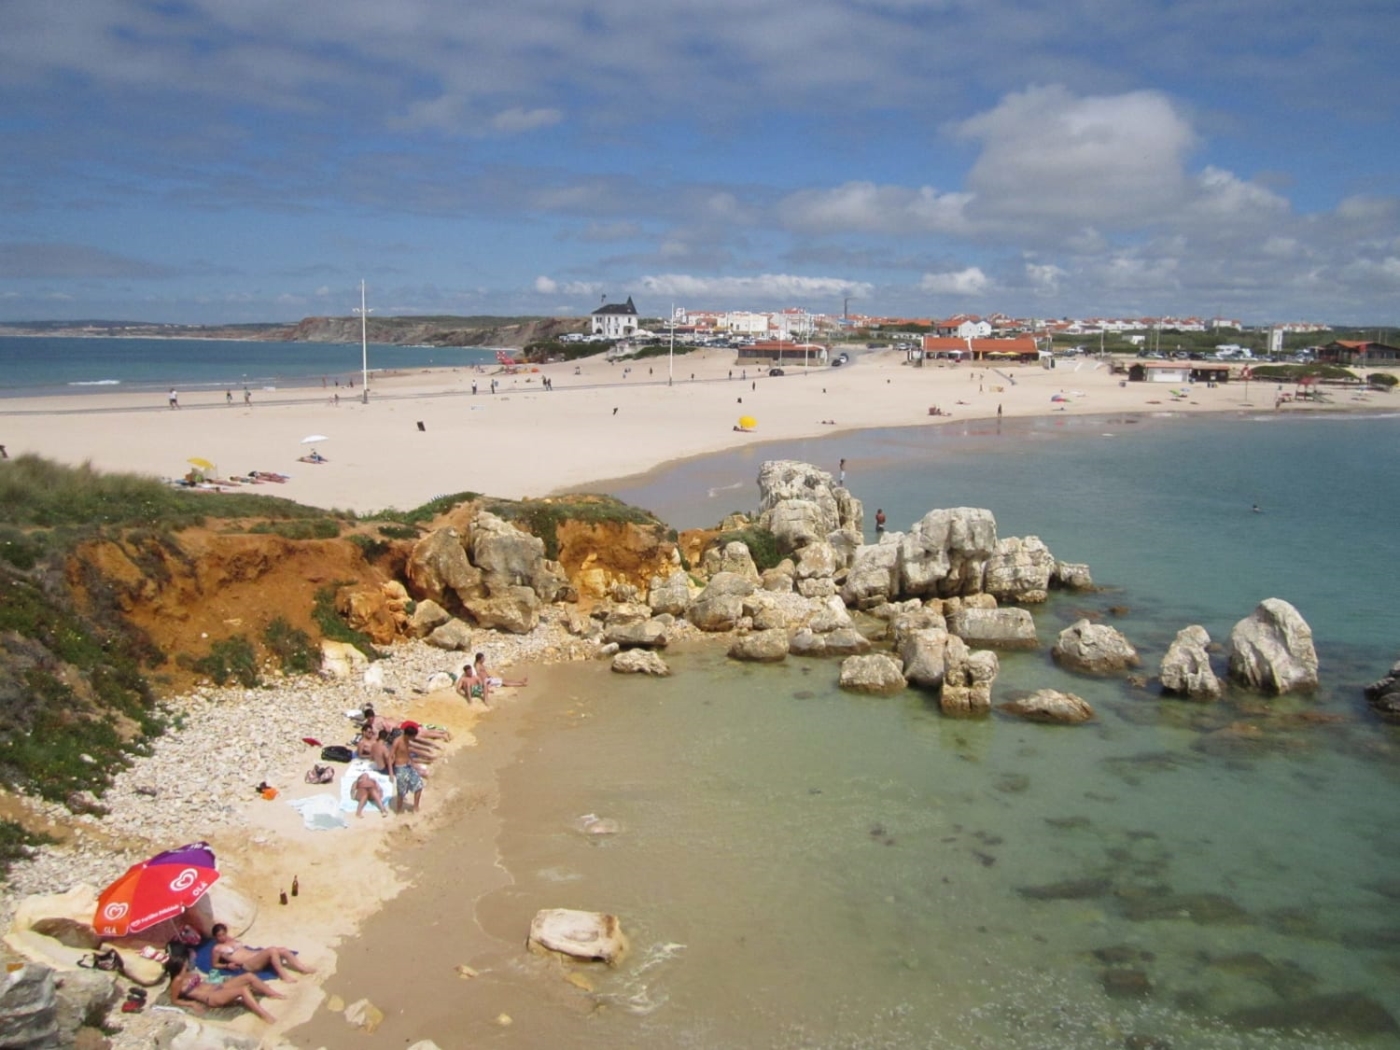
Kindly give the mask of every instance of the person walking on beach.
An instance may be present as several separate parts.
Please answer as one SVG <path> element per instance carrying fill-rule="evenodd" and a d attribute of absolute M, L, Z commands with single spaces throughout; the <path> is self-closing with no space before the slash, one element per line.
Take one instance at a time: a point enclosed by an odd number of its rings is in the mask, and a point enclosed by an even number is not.
<path fill-rule="evenodd" d="M 176 390 L 172 388 L 169 393 L 169 407 L 172 409 L 177 409 L 180 407 L 178 401 L 178 395 Z"/>
<path fill-rule="evenodd" d="M 251 392 L 249 388 L 245 387 L 244 392 L 244 401 L 245 405 L 251 405 Z"/>
<path fill-rule="evenodd" d="M 226 405 L 233 405 L 233 396 L 230 389 L 226 389 Z"/>

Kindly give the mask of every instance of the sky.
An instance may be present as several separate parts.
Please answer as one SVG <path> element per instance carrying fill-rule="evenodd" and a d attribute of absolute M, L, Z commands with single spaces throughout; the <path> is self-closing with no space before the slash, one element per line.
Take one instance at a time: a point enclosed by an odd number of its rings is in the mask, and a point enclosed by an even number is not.
<path fill-rule="evenodd" d="M 910 317 L 1005 313 L 1020 317 L 1223 316 L 1254 324 L 1300 321 L 1400 325 L 1400 3 L 1372 0 L 520 0 L 7 0 L 0 16 L 0 321 L 101 319 L 220 324 L 350 314 L 363 279 L 375 314 L 581 315 L 631 296 L 644 318 L 687 310 L 782 309 Z"/>

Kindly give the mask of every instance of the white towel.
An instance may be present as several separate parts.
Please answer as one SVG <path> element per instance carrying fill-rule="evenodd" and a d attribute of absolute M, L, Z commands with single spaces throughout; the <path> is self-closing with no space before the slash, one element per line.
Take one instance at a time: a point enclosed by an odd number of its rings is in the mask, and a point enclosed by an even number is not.
<path fill-rule="evenodd" d="M 359 807 L 353 793 L 353 786 L 362 773 L 369 772 L 381 789 L 384 805 L 388 806 L 395 794 L 395 779 L 373 771 L 373 764 L 369 759 L 355 758 L 347 766 L 341 778 L 341 793 L 339 809 L 346 812 L 353 812 Z"/>
<path fill-rule="evenodd" d="M 327 792 L 309 796 L 299 799 L 289 800 L 289 805 L 297 809 L 301 815 L 305 826 L 312 830 L 326 830 L 348 827 L 340 813 L 336 798 L 333 794 Z"/>

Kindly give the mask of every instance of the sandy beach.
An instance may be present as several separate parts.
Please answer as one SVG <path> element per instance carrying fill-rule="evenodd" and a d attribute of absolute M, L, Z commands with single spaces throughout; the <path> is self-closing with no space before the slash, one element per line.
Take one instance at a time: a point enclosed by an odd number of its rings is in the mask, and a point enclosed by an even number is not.
<path fill-rule="evenodd" d="M 764 369 L 735 365 L 732 352 L 707 351 L 675 358 L 675 382 L 668 385 L 666 357 L 624 366 L 595 359 L 509 375 L 448 370 L 380 377 L 367 404 L 342 396 L 338 405 L 303 391 L 254 391 L 253 405 L 183 399 L 179 410 L 120 394 L 0 402 L 0 441 L 12 456 L 31 453 L 69 463 L 172 477 L 184 473 L 189 456 L 214 461 L 221 476 L 254 470 L 286 473 L 290 480 L 256 489 L 314 505 L 366 512 L 388 507 L 410 508 L 440 495 L 467 490 L 505 497 L 535 496 L 650 470 L 666 462 L 744 445 L 877 427 L 931 425 L 977 418 L 1164 412 L 1376 410 L 1390 405 L 1386 395 L 1333 391 L 1328 402 L 1275 404 L 1275 384 L 1192 385 L 1184 397 L 1172 397 L 1169 384 L 1125 383 L 1099 362 L 1060 361 L 1059 367 L 938 365 L 912 368 L 897 351 L 862 352 L 851 366 L 769 377 Z M 487 799 L 458 791 L 428 790 L 423 815 L 351 822 L 349 834 L 309 832 L 289 807 L 248 801 L 240 780 L 237 820 L 217 834 L 207 834 L 196 807 L 181 815 L 180 842 L 209 836 L 231 883 L 258 902 L 261 911 L 246 940 L 302 947 L 320 972 L 299 984 L 291 1001 L 271 1004 L 280 1021 L 269 1030 L 244 1017 L 237 1027 L 275 1039 L 325 1005 L 319 989 L 364 920 L 414 881 L 406 861 L 443 818 L 470 812 L 486 823 Z M 394 696 L 393 715 L 446 724 L 455 732 L 452 750 L 474 745 L 479 716 L 451 695 L 413 695 L 407 676 Z M 285 753 L 266 778 L 295 796 L 315 790 L 300 783 L 309 759 L 297 750 Z M 493 879 L 489 849 L 459 875 L 464 899 Z M 320 704 L 332 720 L 359 700 L 357 682 Z M 304 887 L 295 907 L 282 908 L 273 902 L 296 874 Z M 313 433 L 326 463 L 299 463 Z M 135 1027 L 117 1047 L 148 1045 Z M 757 420 L 751 432 L 735 429 L 741 415 Z M 528 701 L 533 685 L 514 692 L 512 701 Z M 513 649 L 502 664 L 531 654 Z"/>
<path fill-rule="evenodd" d="M 815 369 L 787 366 L 783 377 L 768 377 L 767 369 L 736 365 L 733 351 L 709 350 L 678 356 L 669 386 L 666 356 L 626 365 L 597 358 L 506 375 L 492 370 L 431 370 L 378 377 L 367 405 L 347 394 L 338 400 L 301 390 L 252 391 L 252 405 L 226 404 L 222 392 L 182 397 L 177 411 L 160 399 L 118 393 L 0 401 L 0 441 L 12 455 L 31 453 L 70 463 L 177 478 L 189 471 L 189 457 L 214 462 L 220 477 L 260 470 L 290 475 L 290 481 L 245 489 L 360 513 L 417 506 L 439 495 L 469 491 L 507 498 L 537 496 L 649 470 L 662 463 L 751 444 L 877 427 L 929 425 L 980 418 L 1170 411 L 1180 413 L 1274 410 L 1275 383 L 1193 384 L 1185 397 L 1172 397 L 1173 384 L 1127 383 L 1095 360 L 1061 360 L 1054 370 L 1030 364 L 990 367 L 930 363 L 916 369 L 894 350 L 859 352 L 848 367 Z M 1288 402 L 1281 412 L 1377 407 L 1385 396 L 1336 391 L 1324 406 Z M 327 460 L 317 465 L 298 461 L 314 446 Z M 734 429 L 744 415 L 757 421 L 750 433 Z M 315 434 L 328 439 L 308 446 L 302 440 Z"/>

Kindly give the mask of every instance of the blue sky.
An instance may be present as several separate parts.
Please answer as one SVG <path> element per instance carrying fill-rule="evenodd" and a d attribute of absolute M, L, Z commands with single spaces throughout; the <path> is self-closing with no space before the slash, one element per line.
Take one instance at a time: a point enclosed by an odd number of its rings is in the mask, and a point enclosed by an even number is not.
<path fill-rule="evenodd" d="M 631 294 L 644 316 L 670 309 L 786 308 L 912 316 L 1002 312 L 1023 316 L 1221 314 L 1254 323 L 1303 319 L 1383 325 L 1400 324 L 1400 5 L 1390 0 L 790 0 L 478 0 L 9 0 L 0 25 L 0 320 L 101 318 L 216 323 L 349 313 L 364 278 L 376 313 L 581 314 Z"/>

